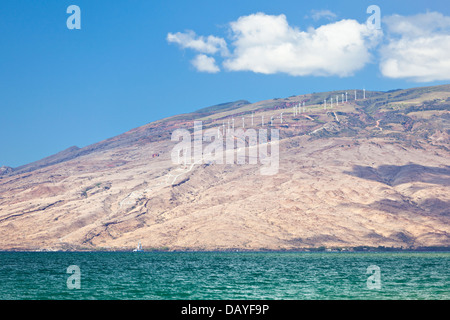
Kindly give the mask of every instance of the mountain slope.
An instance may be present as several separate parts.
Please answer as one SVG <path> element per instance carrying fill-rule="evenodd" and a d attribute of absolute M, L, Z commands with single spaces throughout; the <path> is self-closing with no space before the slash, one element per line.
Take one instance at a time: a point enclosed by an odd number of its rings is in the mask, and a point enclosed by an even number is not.
<path fill-rule="evenodd" d="M 32 164 L 4 172 L 0 179 L 0 249 L 52 250 L 69 249 L 132 249 L 140 240 L 144 248 L 166 248 L 172 250 L 223 250 L 234 249 L 253 250 L 270 249 L 277 250 L 319 247 L 349 247 L 364 246 L 407 247 L 450 246 L 449 210 L 450 198 L 449 134 L 450 130 L 450 85 L 383 92 L 367 92 L 357 91 L 358 100 L 354 101 L 354 89 L 301 95 L 252 103 L 245 101 L 219 105 L 153 122 L 115 137 L 81 149 L 75 147 Z M 230 164 L 208 163 L 187 165 L 173 164 L 170 155 L 176 143 L 170 140 L 173 130 L 185 128 L 192 132 L 194 119 L 203 121 L 203 129 L 216 128 L 221 131 L 229 126 L 242 127 L 243 117 L 245 129 L 279 129 L 279 169 L 276 175 L 260 175 L 261 164 Z M 330 103 L 332 97 L 335 104 L 324 109 L 323 101 Z M 300 114 L 293 110 L 300 105 Z M 336 107 L 336 97 L 341 103 Z"/>

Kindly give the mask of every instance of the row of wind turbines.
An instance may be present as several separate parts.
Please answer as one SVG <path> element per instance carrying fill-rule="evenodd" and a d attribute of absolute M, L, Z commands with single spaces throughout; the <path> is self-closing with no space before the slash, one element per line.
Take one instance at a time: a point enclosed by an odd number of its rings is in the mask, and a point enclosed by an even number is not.
<path fill-rule="evenodd" d="M 333 109 L 333 101 L 337 107 L 338 106 L 348 102 L 348 92 L 335 95 L 335 101 L 332 96 L 329 99 L 329 107 Z M 296 116 L 301 113 L 307 111 L 307 107 L 304 101 L 296 104 L 293 108 L 293 115 Z M 228 119 L 227 124 L 223 120 L 222 127 L 225 133 L 225 127 L 226 125 L 228 130 L 235 130 L 235 118 L 233 117 L 230 119 Z M 271 116 L 269 121 L 271 126 L 273 126 L 274 119 L 279 118 L 280 120 L 280 124 L 283 124 L 283 111 L 277 117 Z M 254 114 L 252 111 L 251 116 L 251 126 L 253 127 L 255 122 L 254 121 Z M 327 99 L 324 99 L 323 104 L 323 109 L 326 110 L 327 108 Z M 265 115 L 261 115 L 261 126 L 265 126 L 264 116 Z M 243 115 L 242 120 L 242 128 L 245 129 L 245 118 Z M 357 89 L 354 92 L 354 100 L 357 101 Z M 363 91 L 363 100 L 367 99 L 366 98 L 366 93 L 364 88 Z M 341 98 L 339 101 L 339 96 Z"/>
<path fill-rule="evenodd" d="M 335 101 L 337 107 L 339 104 L 339 95 L 336 95 L 336 99 Z M 333 97 L 330 97 L 330 108 L 333 108 Z M 327 99 L 324 99 L 324 103 L 323 103 L 325 111 L 327 108 Z M 345 103 L 347 103 L 348 101 L 348 92 L 345 92 Z M 357 92 L 355 89 L 354 94 L 354 99 L 356 102 L 357 98 Z M 341 104 L 343 104 L 344 102 L 344 93 L 342 93 L 341 96 L 342 96 L 341 100 Z M 365 89 L 363 89 L 363 100 L 367 99 L 366 98 Z"/>

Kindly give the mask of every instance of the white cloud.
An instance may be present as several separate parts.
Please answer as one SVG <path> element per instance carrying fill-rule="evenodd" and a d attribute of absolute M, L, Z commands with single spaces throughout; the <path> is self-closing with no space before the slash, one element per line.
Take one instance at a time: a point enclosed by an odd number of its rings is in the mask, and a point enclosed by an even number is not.
<path fill-rule="evenodd" d="M 404 78 L 418 82 L 426 82 L 440 80 L 450 80 L 450 17 L 445 16 L 437 12 L 429 12 L 408 17 L 397 15 L 391 16 L 384 19 L 384 23 L 389 31 L 388 35 L 387 42 L 380 50 L 381 55 L 380 70 L 383 75 L 390 78 Z"/>
<path fill-rule="evenodd" d="M 381 34 L 379 30 L 369 30 L 365 23 L 361 24 L 354 20 L 343 20 L 324 25 L 316 29 L 312 28 L 306 31 L 302 31 L 295 27 L 291 27 L 288 23 L 285 15 L 275 16 L 258 13 L 241 17 L 236 21 L 230 24 L 233 35 L 233 44 L 235 48 L 231 56 L 224 61 L 224 67 L 231 71 L 251 71 L 264 74 L 285 73 L 296 76 L 316 75 L 325 76 L 335 75 L 342 76 L 348 76 L 361 69 L 371 60 L 370 48 L 377 42 Z"/>
<path fill-rule="evenodd" d="M 337 15 L 329 10 L 312 10 L 311 13 L 311 18 L 316 21 L 321 19 L 324 18 L 328 20 L 332 20 L 336 18 L 337 16 Z"/>
<path fill-rule="evenodd" d="M 215 59 L 212 57 L 207 57 L 209 56 L 202 54 L 198 54 L 191 62 L 192 64 L 197 70 L 201 72 L 216 73 L 220 71 L 220 69 L 216 64 Z"/>
<path fill-rule="evenodd" d="M 223 55 L 227 55 L 228 51 L 226 42 L 223 38 L 217 37 L 211 35 L 207 37 L 195 35 L 197 34 L 193 31 L 189 30 L 184 33 L 179 32 L 175 33 L 168 33 L 167 38 L 168 43 L 175 43 L 179 45 L 183 48 L 188 48 L 202 53 L 213 54 L 219 52 Z"/>
<path fill-rule="evenodd" d="M 225 39 L 211 35 L 207 37 L 199 36 L 193 31 L 171 33 L 167 34 L 167 41 L 198 52 L 203 54 L 195 57 L 191 62 L 198 71 L 211 72 L 216 72 L 220 71 L 215 59 L 210 56 L 217 54 L 221 55 L 223 68 L 230 71 L 248 71 L 265 74 L 284 73 L 295 76 L 350 76 L 370 62 L 372 58 L 370 51 L 379 41 L 382 35 L 382 31 L 369 29 L 365 23 L 360 23 L 355 20 L 349 19 L 337 21 L 303 31 L 294 26 L 290 26 L 285 15 L 269 15 L 262 13 L 246 15 L 230 23 L 231 53 Z M 335 14 L 327 10 L 314 12 L 316 18 L 334 18 Z"/>
<path fill-rule="evenodd" d="M 410 16 L 392 15 L 383 19 L 383 21 L 388 27 L 391 33 L 399 34 L 406 37 L 428 36 L 436 32 L 441 32 L 448 33 L 450 25 L 450 18 L 438 12 L 427 12 L 427 13 Z"/>

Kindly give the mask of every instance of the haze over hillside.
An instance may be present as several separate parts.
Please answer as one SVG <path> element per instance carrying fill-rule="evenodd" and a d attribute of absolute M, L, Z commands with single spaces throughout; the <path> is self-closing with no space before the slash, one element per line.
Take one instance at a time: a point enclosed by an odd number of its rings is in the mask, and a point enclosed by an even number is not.
<path fill-rule="evenodd" d="M 84 148 L 72 147 L 36 162 L 16 168 L 0 167 L 0 250 L 66 250 L 99 249 L 131 250 L 140 240 L 144 248 L 162 248 L 170 250 L 290 250 L 321 247 L 336 248 L 350 248 L 359 246 L 412 248 L 450 245 L 450 168 L 449 164 L 450 120 L 450 85 L 383 92 L 368 91 L 356 90 L 345 90 L 307 94 L 252 103 L 242 100 L 201 109 L 196 112 L 162 119 Z M 230 127 L 249 129 L 279 129 L 280 142 L 271 141 L 271 149 L 277 144 L 280 150 L 277 174 L 261 175 L 262 164 L 245 164 L 227 163 L 178 164 L 172 161 L 171 154 L 177 142 L 170 139 L 176 129 L 193 130 L 194 120 L 203 122 L 203 131 L 214 127 L 222 133 Z"/>

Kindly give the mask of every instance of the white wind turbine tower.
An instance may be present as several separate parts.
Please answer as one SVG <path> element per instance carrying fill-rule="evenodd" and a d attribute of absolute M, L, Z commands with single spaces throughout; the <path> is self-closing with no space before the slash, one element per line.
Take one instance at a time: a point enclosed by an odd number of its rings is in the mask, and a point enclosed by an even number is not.
<path fill-rule="evenodd" d="M 264 115 L 262 115 L 261 118 L 261 125 L 264 126 Z"/>
<path fill-rule="evenodd" d="M 326 99 L 324 99 L 324 110 L 326 110 Z"/>
<path fill-rule="evenodd" d="M 242 117 L 242 128 L 245 128 L 245 117 Z"/>
<path fill-rule="evenodd" d="M 363 99 L 365 99 L 365 89 L 363 89 Z"/>
<path fill-rule="evenodd" d="M 232 129 L 234 132 L 234 122 L 235 122 L 234 118 L 232 118 Z"/>
<path fill-rule="evenodd" d="M 342 99 L 341 100 L 343 105 L 344 101 L 344 94 L 342 92 Z"/>
<path fill-rule="evenodd" d="M 338 106 L 339 95 L 336 95 L 336 106 Z"/>
<path fill-rule="evenodd" d="M 303 112 L 306 112 L 306 109 L 305 102 L 303 102 Z"/>
<path fill-rule="evenodd" d="M 348 98 L 347 94 L 348 94 L 346 91 L 345 96 L 346 97 L 345 100 L 346 104 L 348 101 L 347 97 Z"/>
<path fill-rule="evenodd" d="M 281 125 L 283 122 L 283 118 L 282 117 L 283 113 L 280 113 L 280 119 Z"/>
<path fill-rule="evenodd" d="M 357 95 L 356 90 L 354 91 L 355 99 L 354 98 L 355 102 L 357 99 Z"/>
<path fill-rule="evenodd" d="M 330 101 L 330 108 L 333 108 L 333 99 L 331 96 Z"/>

